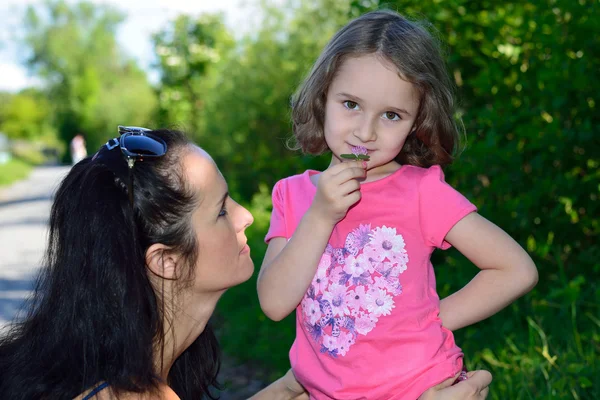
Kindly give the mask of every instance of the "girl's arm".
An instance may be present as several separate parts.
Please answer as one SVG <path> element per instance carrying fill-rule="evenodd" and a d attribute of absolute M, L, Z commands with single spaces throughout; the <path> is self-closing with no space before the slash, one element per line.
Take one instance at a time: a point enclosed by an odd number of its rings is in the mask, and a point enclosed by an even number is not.
<path fill-rule="evenodd" d="M 299 304 L 311 283 L 332 231 L 336 223 L 344 217 L 349 207 L 360 199 L 360 185 L 357 179 L 365 176 L 365 170 L 362 162 L 345 162 L 330 167 L 320 175 L 315 198 L 289 241 L 281 237 L 271 239 L 258 276 L 257 288 L 260 304 L 263 311 L 270 319 L 278 321 L 290 314 Z"/>
<path fill-rule="evenodd" d="M 538 280 L 538 272 L 532 260 L 522 247 L 504 231 L 492 223 L 476 213 L 471 213 L 459 221 L 446 235 L 446 240 L 478 267 L 482 269 L 465 287 L 440 301 L 440 317 L 444 326 L 451 330 L 456 330 L 488 318 L 531 290 L 536 284 Z"/>

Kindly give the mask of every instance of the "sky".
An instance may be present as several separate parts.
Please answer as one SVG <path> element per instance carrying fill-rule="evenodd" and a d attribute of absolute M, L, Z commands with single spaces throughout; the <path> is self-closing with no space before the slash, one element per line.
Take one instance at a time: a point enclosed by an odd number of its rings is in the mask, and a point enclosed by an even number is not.
<path fill-rule="evenodd" d="M 224 13 L 226 23 L 236 36 L 241 35 L 251 29 L 252 22 L 256 21 L 257 9 L 257 0 L 89 0 L 97 4 L 109 4 L 122 11 L 127 15 L 127 19 L 121 24 L 117 34 L 117 40 L 129 54 L 138 60 L 140 66 L 144 67 L 151 64 L 153 60 L 153 50 L 150 40 L 151 34 L 161 29 L 168 21 L 173 19 L 179 14 L 197 15 L 206 12 L 216 12 L 220 11 Z M 27 5 L 41 5 L 43 0 L 0 0 L 0 91 L 9 91 L 14 92 L 36 83 L 34 78 L 28 76 L 27 72 L 20 62 L 23 57 L 23 51 L 16 46 L 14 36 L 19 30 L 19 24 L 22 19 L 22 13 Z M 156 81 L 157 75 L 148 70 L 150 81 Z M 74 4 L 77 0 L 66 0 Z M 283 0 L 275 0 L 277 4 Z"/>

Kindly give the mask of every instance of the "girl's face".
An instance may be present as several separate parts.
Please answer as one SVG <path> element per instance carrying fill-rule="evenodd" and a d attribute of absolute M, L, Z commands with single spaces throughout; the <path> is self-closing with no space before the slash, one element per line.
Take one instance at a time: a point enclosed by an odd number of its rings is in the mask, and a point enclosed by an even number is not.
<path fill-rule="evenodd" d="M 332 165 L 342 162 L 340 154 L 352 152 L 352 146 L 363 146 L 367 148 L 370 159 L 368 163 L 368 176 L 386 175 L 396 170 L 399 166 L 394 160 L 401 150 L 407 137 L 412 131 L 419 107 L 419 96 L 412 84 L 400 78 L 397 70 L 393 64 L 375 55 L 366 55 L 345 60 L 339 68 L 327 92 L 324 128 L 325 141 L 332 152 Z"/>
<path fill-rule="evenodd" d="M 229 197 L 227 184 L 213 160 L 205 151 L 193 145 L 182 161 L 187 181 L 200 195 L 199 202 L 192 216 L 192 222 L 196 235 L 198 246 L 198 258 L 196 263 L 193 290 L 199 293 L 218 292 L 241 283 L 249 279 L 253 272 L 254 268 L 246 238 L 245 229 L 253 223 L 253 218 L 250 212 Z"/>

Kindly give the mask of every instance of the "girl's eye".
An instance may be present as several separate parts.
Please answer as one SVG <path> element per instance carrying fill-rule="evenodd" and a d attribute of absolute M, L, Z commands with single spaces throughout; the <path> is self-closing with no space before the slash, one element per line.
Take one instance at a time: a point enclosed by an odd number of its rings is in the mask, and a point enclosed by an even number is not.
<path fill-rule="evenodd" d="M 221 217 L 226 216 L 228 213 L 226 209 L 224 208 L 222 208 L 219 213 L 218 216 Z"/>
<path fill-rule="evenodd" d="M 350 101 L 346 101 L 343 103 L 346 108 L 352 110 L 358 109 L 358 104 L 356 102 Z"/>
<path fill-rule="evenodd" d="M 385 119 L 387 119 L 393 121 L 400 120 L 400 116 L 397 113 L 393 112 L 385 112 L 383 115 Z"/>

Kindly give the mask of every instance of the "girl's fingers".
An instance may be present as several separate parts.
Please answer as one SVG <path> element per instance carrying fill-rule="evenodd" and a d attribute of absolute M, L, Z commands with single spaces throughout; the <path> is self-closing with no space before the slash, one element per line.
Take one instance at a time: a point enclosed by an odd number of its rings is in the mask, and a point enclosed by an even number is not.
<path fill-rule="evenodd" d="M 350 167 L 352 168 L 347 168 L 340 171 L 337 174 L 333 175 L 331 181 L 336 184 L 340 185 L 345 182 L 351 180 L 355 180 L 359 178 L 364 178 L 366 174 L 366 170 L 361 167 Z"/>
<path fill-rule="evenodd" d="M 327 169 L 327 171 L 330 171 L 332 175 L 336 175 L 340 172 L 346 169 L 351 168 L 360 168 L 364 170 L 364 165 L 362 161 L 347 161 L 349 162 L 345 162 L 337 164 Z"/>
<path fill-rule="evenodd" d="M 342 183 L 339 187 L 339 194 L 343 196 L 345 196 L 356 191 L 360 189 L 360 184 L 357 180 L 353 179 Z"/>

